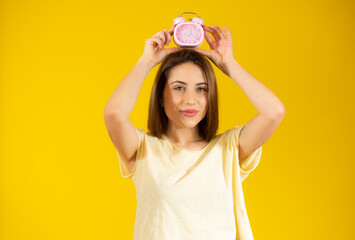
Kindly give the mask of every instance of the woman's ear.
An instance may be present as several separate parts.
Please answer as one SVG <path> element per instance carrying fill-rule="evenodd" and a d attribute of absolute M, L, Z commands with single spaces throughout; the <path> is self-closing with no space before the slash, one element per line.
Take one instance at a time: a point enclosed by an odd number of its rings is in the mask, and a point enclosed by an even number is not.
<path fill-rule="evenodd" d="M 163 109 L 164 105 L 163 100 L 161 98 L 160 100 L 160 105 Z"/>

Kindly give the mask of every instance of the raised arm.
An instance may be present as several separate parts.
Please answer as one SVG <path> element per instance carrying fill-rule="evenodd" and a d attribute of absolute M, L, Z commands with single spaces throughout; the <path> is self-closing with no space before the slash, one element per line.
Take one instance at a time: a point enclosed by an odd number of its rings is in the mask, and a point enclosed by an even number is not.
<path fill-rule="evenodd" d="M 212 49 L 208 51 L 201 49 L 197 50 L 208 57 L 217 67 L 227 75 L 234 80 L 247 96 L 259 113 L 247 123 L 245 125 L 240 133 L 239 144 L 239 161 L 240 163 L 267 141 L 278 126 L 283 118 L 285 113 L 284 107 L 280 100 L 275 95 L 275 94 L 245 70 L 233 57 L 233 46 L 231 33 L 225 25 L 226 34 L 222 29 L 212 24 L 211 27 L 204 26 L 206 40 Z M 211 33 L 215 40 L 207 34 Z"/>
<path fill-rule="evenodd" d="M 158 64 L 164 59 L 166 55 L 173 51 L 177 50 L 177 48 L 164 49 L 164 44 L 168 45 L 171 40 L 171 36 L 173 32 L 174 26 L 169 30 L 171 31 L 165 30 L 161 31 L 154 35 L 153 37 L 146 39 L 144 51 L 143 55 L 139 59 L 136 64 L 123 80 L 119 84 L 114 91 L 105 105 L 104 114 L 105 125 L 106 125 L 109 135 L 115 147 L 120 153 L 131 170 L 133 169 L 135 157 L 138 147 L 138 136 L 134 126 L 130 120 L 129 116 L 133 109 L 136 103 L 140 89 L 146 77 L 152 68 Z"/>

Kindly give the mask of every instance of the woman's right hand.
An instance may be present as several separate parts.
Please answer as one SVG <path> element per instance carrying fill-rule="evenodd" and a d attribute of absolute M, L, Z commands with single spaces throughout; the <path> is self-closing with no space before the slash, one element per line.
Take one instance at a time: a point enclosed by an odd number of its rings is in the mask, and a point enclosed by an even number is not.
<path fill-rule="evenodd" d="M 173 25 L 169 31 L 165 29 L 165 30 L 160 31 L 153 36 L 153 37 L 146 39 L 145 43 L 144 52 L 140 59 L 142 59 L 149 62 L 153 65 L 153 67 L 157 65 L 169 54 L 178 50 L 178 48 L 176 47 L 164 49 L 164 45 L 168 46 L 171 41 L 171 37 L 174 31 L 174 29 L 175 25 Z"/>

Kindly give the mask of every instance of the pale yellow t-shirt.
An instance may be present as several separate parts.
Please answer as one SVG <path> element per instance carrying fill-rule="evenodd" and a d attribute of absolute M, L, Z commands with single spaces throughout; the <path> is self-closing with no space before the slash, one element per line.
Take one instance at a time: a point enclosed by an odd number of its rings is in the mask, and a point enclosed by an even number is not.
<path fill-rule="evenodd" d="M 182 149 L 174 145 L 165 135 L 160 139 L 146 132 L 142 129 L 136 129 L 139 137 L 139 144 L 135 166 L 131 174 L 121 157 L 119 152 L 117 151 L 122 176 L 133 180 L 136 190 L 137 208 L 133 236 L 133 240 L 244 240 L 252 240 L 253 237 L 244 201 L 242 182 L 256 167 L 260 161 L 262 146 L 255 150 L 239 167 L 237 144 L 240 130 L 244 126 L 237 126 L 214 137 L 204 149 L 196 151 Z"/>

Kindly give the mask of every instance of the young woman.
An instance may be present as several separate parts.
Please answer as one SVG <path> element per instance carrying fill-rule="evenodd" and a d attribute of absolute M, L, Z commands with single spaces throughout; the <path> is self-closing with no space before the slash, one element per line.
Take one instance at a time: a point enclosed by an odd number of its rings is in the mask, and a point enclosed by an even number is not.
<path fill-rule="evenodd" d="M 137 209 L 133 236 L 134 240 L 188 240 L 192 239 L 215 240 L 254 239 L 245 207 L 243 192 L 241 183 L 258 164 L 260 160 L 262 146 L 280 124 L 285 112 L 283 105 L 272 92 L 240 66 L 233 56 L 232 38 L 229 29 L 225 27 L 226 33 L 216 25 L 210 27 L 204 26 L 205 38 L 212 50 L 192 49 L 164 48 L 164 45 L 169 45 L 174 29 L 160 31 L 152 37 L 146 40 L 143 54 L 130 72 L 120 83 L 108 101 L 104 110 L 105 123 L 112 141 L 117 151 L 122 176 L 131 178 L 135 184 L 137 200 Z M 258 111 L 257 115 L 244 125 L 234 127 L 217 136 L 218 122 L 218 108 L 216 79 L 211 65 L 209 59 L 241 88 Z M 151 69 L 161 63 L 152 89 L 149 109 L 148 126 L 149 132 L 145 132 L 142 128 L 135 128 L 129 118 L 144 80 Z M 238 111 L 237 107 L 231 111 Z"/>

